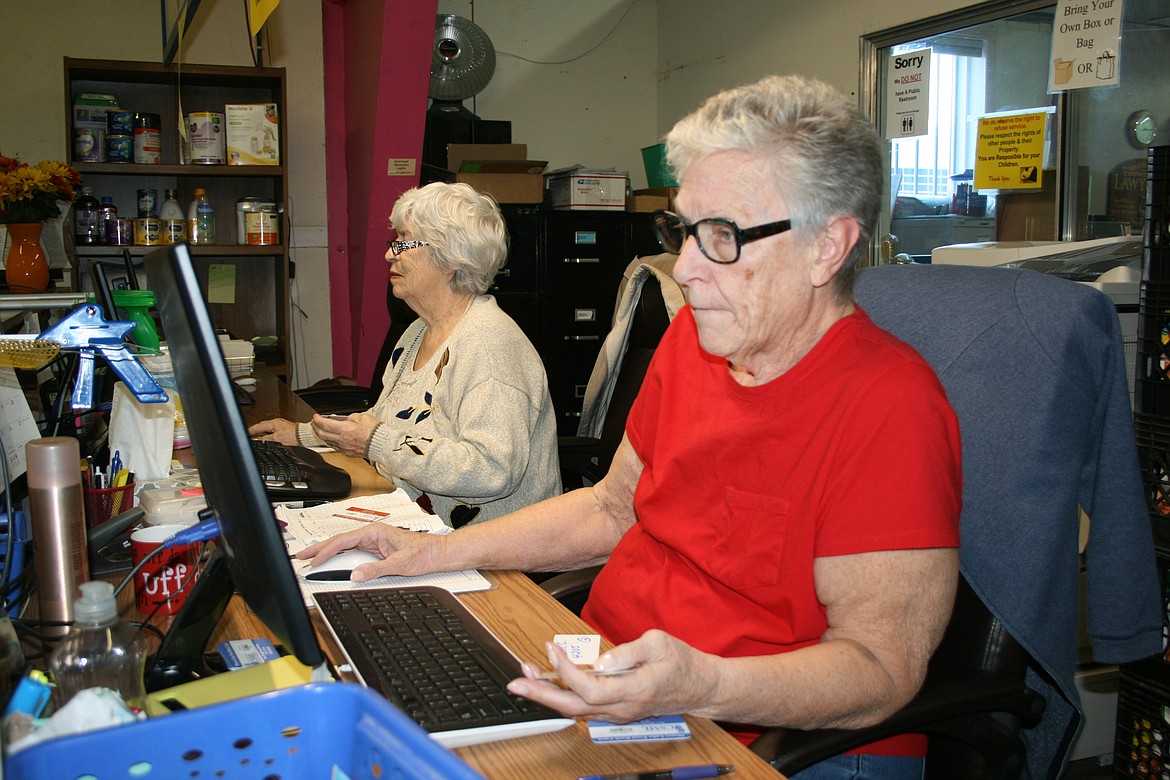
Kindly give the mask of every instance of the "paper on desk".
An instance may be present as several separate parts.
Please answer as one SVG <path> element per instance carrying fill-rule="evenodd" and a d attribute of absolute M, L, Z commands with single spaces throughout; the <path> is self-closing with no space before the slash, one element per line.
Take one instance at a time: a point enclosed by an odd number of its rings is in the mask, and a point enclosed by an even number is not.
<path fill-rule="evenodd" d="M 379 522 L 414 531 L 441 534 L 451 531 L 438 516 L 426 513 L 400 488 L 390 493 L 358 497 L 302 509 L 278 506 L 275 511 L 277 518 L 284 526 L 285 543 L 291 554 L 315 542 L 369 523 Z M 489 589 L 491 583 L 476 570 L 464 570 L 415 576 L 385 576 L 359 583 L 344 581 L 310 582 L 298 577 L 298 583 L 308 606 L 313 606 L 313 592 L 427 585 L 442 587 L 454 593 Z M 298 574 L 309 567 L 308 562 L 292 559 L 294 569 Z"/>
<path fill-rule="evenodd" d="M 15 479 L 26 472 L 25 451 L 25 444 L 40 437 L 37 425 L 15 372 L 12 368 L 0 368 L 0 435 L 0 440 L 3 444 L 11 479 Z"/>

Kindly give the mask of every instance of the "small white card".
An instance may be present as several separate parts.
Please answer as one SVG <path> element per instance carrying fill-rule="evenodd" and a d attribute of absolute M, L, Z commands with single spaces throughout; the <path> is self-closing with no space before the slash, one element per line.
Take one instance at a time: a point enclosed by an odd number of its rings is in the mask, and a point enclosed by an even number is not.
<path fill-rule="evenodd" d="M 558 634 L 553 637 L 554 643 L 560 647 L 574 664 L 581 665 L 591 665 L 598 659 L 600 648 L 600 636 L 596 634 Z"/>
<path fill-rule="evenodd" d="M 588 726 L 591 739 L 595 744 L 635 741 L 680 740 L 690 739 L 691 733 L 682 715 L 651 718 L 620 725 L 603 721 L 589 720 Z"/>

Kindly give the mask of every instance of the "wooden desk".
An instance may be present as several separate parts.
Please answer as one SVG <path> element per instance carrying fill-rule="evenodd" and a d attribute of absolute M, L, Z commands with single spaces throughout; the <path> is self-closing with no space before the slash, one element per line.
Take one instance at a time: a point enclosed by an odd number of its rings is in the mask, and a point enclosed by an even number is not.
<path fill-rule="evenodd" d="M 736 771 L 727 780 L 755 778 L 774 780 L 782 776 L 711 720 L 687 716 L 693 738 L 683 741 L 596 745 L 590 739 L 585 721 L 561 732 L 459 748 L 455 752 L 490 780 L 528 780 L 548 778 L 574 778 L 587 774 L 631 772 L 710 763 L 735 765 Z M 529 578 L 518 572 L 484 572 L 494 585 L 489 591 L 461 594 L 459 598 L 519 659 L 540 661 L 546 658 L 544 643 L 557 634 L 596 632 L 552 598 Z M 257 383 L 257 404 L 244 410 L 249 422 L 273 416 L 272 409 L 287 409 L 294 413 L 280 415 L 304 422 L 312 410 L 272 376 Z M 356 496 L 384 492 L 393 488 L 368 462 L 330 452 L 325 458 L 351 472 Z M 266 631 L 237 596 L 214 639 L 264 636 Z M 336 666 L 341 656 L 315 610 L 313 614 L 322 646 Z"/>

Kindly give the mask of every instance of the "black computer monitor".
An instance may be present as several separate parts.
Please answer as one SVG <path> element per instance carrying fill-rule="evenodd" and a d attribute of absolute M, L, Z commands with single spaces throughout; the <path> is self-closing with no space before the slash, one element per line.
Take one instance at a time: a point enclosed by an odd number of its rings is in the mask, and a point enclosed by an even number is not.
<path fill-rule="evenodd" d="M 220 528 L 219 545 L 235 588 L 275 637 L 303 664 L 314 668 L 325 661 L 253 454 L 242 416 L 234 397 L 230 377 L 192 263 L 187 245 L 181 242 L 152 251 L 144 261 L 156 300 L 204 492 Z M 198 606 L 190 603 L 198 594 L 193 591 L 175 623 L 184 623 L 184 612 L 199 613 Z"/>

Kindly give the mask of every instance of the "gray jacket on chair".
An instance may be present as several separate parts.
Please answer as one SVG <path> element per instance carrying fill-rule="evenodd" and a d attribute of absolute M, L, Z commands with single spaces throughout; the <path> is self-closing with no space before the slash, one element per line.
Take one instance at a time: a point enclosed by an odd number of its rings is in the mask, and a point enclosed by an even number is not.
<path fill-rule="evenodd" d="M 1047 704 L 1042 723 L 1024 733 L 1030 778 L 1056 777 L 1064 765 L 1084 719 L 1073 677 L 1077 660 L 1080 568 L 1078 506 L 1091 518 L 1084 560 L 1087 576 L 1087 619 L 1096 661 L 1111 663 L 1135 660 L 1161 651 L 1161 606 L 1150 522 L 1139 471 L 1120 329 L 1113 305 L 1105 295 L 1086 286 L 1031 271 L 955 266 L 884 266 L 859 272 L 855 299 L 878 324 L 917 349 L 936 370 L 960 419 L 964 477 L 961 571 L 975 591 L 1035 660 L 1028 685 L 1045 696 Z"/>

